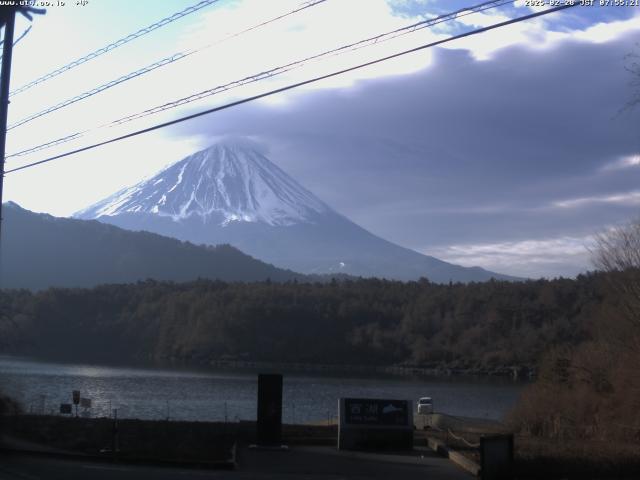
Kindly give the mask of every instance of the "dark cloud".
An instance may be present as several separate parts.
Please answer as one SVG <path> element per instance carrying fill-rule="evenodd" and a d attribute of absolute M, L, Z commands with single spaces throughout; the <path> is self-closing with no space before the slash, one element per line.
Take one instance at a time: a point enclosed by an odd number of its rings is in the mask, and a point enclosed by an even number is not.
<path fill-rule="evenodd" d="M 432 65 L 419 73 L 358 82 L 353 88 L 307 91 L 289 95 L 284 105 L 253 103 L 182 125 L 174 134 L 180 136 L 197 134 L 213 137 L 225 134 L 257 136 L 269 144 L 272 159 L 326 202 L 375 233 L 405 246 L 424 249 L 431 246 L 587 235 L 609 224 L 630 218 L 638 208 L 631 202 L 614 201 L 560 208 L 553 203 L 574 198 L 599 197 L 640 190 L 640 167 L 607 170 L 603 167 L 640 151 L 639 111 L 619 113 L 631 97 L 630 78 L 624 67 L 624 55 L 632 49 L 636 38 L 630 35 L 617 41 L 598 44 L 573 41 L 563 41 L 550 49 L 538 50 L 515 47 L 498 52 L 491 60 L 476 61 L 465 51 L 439 50 Z"/>

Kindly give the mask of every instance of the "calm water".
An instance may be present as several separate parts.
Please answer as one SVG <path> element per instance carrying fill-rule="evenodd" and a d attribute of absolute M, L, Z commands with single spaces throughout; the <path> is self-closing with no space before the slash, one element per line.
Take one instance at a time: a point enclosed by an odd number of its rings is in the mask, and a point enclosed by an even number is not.
<path fill-rule="evenodd" d="M 83 397 L 92 398 L 91 416 L 108 416 L 111 409 L 117 408 L 119 417 L 150 419 L 201 420 L 250 420 L 256 418 L 257 378 L 256 374 L 207 371 L 110 367 L 93 365 L 48 363 L 12 357 L 0 357 L 0 389 L 19 401 L 27 411 L 53 413 L 58 412 L 60 403 L 71 403 L 71 390 L 80 390 Z M 283 420 L 287 423 L 300 423 L 324 421 L 337 416 L 337 404 L 340 397 L 398 398 L 416 400 L 422 396 L 433 396 L 435 410 L 455 415 L 501 419 L 516 402 L 523 384 L 501 379 L 435 379 L 355 378 L 291 374 L 284 377 L 283 407 Z"/>

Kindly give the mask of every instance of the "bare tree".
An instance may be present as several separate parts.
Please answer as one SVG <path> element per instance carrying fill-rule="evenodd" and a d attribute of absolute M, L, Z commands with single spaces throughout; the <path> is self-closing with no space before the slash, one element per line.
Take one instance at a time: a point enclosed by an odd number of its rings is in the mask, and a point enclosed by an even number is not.
<path fill-rule="evenodd" d="M 595 246 L 592 250 L 593 262 L 597 269 L 611 273 L 610 277 L 613 287 L 621 293 L 621 306 L 625 315 L 637 328 L 637 334 L 640 335 L 640 217 L 624 225 L 611 228 L 596 235 L 595 240 Z"/>
<path fill-rule="evenodd" d="M 640 268 L 640 219 L 637 219 L 625 225 L 612 228 L 596 235 L 596 248 L 592 250 L 594 266 L 601 270 L 611 272 L 615 271 L 620 272 Z"/>
<path fill-rule="evenodd" d="M 628 109 L 632 109 L 640 104 L 640 43 L 638 43 L 635 48 L 636 49 L 625 56 L 626 63 L 625 68 L 631 75 L 632 77 L 630 85 L 633 89 L 632 97 L 625 108 Z"/>

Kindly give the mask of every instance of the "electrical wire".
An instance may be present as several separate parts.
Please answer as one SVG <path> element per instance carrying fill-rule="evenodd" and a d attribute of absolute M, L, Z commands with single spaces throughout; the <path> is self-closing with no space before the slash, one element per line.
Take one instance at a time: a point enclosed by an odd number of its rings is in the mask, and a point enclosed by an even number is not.
<path fill-rule="evenodd" d="M 193 102 L 242 86 L 276 76 L 301 67 L 310 62 L 342 54 L 380 43 L 429 27 L 469 15 L 481 12 L 511 3 L 512 0 L 492 0 L 442 15 L 355 42 L 317 54 L 228 83 L 139 112 L 135 113 L 96 127 L 98 129 L 120 125 L 138 119 Z M 99 92 L 159 67 L 167 64 L 167 58 L 118 79 L 26 118 L 8 127 L 8 131 L 29 121 L 93 95 Z M 8 155 L 6 158 L 22 156 L 63 143 L 63 138 L 58 141 L 53 141 Z M 303 7 L 275 18 L 282 17 L 325 1 L 326 0 L 314 0 Z M 177 60 L 184 58 L 191 53 L 180 53 L 168 58 Z M 88 129 L 79 133 L 80 137 L 92 130 Z M 66 136 L 67 141 L 73 140 L 77 137 Z M 211 44 L 193 52 L 209 48 Z M 241 32 L 226 38 L 237 37 Z M 253 30 L 256 26 L 243 31 Z"/>
<path fill-rule="evenodd" d="M 30 24 L 22 33 L 18 38 L 13 41 L 13 46 L 16 46 L 20 40 L 21 40 L 28 34 L 32 27 Z M 0 40 L 0 44 L 1 46 L 4 42 L 4 39 Z M 0 60 L 2 57 L 3 56 L 0 56 Z"/>
<path fill-rule="evenodd" d="M 16 95 L 74 68 L 98 57 L 117 48 L 138 38 L 154 31 L 177 20 L 219 1 L 220 0 L 203 0 L 198 3 L 173 14 L 135 32 L 117 40 L 108 45 L 93 51 L 34 80 L 10 92 L 10 96 Z"/>
<path fill-rule="evenodd" d="M 123 117 L 97 128 L 120 125 L 138 119 L 209 97 L 232 89 L 279 75 L 303 66 L 309 62 L 357 50 L 361 48 L 379 43 L 429 27 L 468 15 L 506 4 L 513 0 L 493 0 L 423 21 L 385 33 L 371 37 L 317 54 L 277 67 L 222 85 L 217 86 L 180 99 L 157 106 L 138 113 Z"/>
<path fill-rule="evenodd" d="M 12 155 L 7 155 L 5 158 L 16 156 L 21 156 L 40 151 L 44 149 L 53 147 L 82 137 L 86 132 L 76 132 L 67 136 L 59 138 L 37 146 L 35 146 Z"/>
<path fill-rule="evenodd" d="M 63 108 L 113 87 L 173 62 L 180 58 L 184 58 L 184 56 L 177 56 L 168 57 L 129 74 L 120 77 L 116 79 L 59 103 L 24 118 L 8 126 L 6 131 L 8 131 L 25 124 L 33 120 Z"/>
<path fill-rule="evenodd" d="M 13 45 L 15 47 L 30 31 L 32 27 L 30 24 L 16 40 L 14 40 Z"/>
<path fill-rule="evenodd" d="M 141 76 L 162 67 L 183 59 L 212 47 L 230 39 L 269 24 L 286 17 L 319 4 L 323 3 L 327 0 L 312 0 L 303 3 L 295 9 L 260 23 L 251 27 L 227 36 L 220 40 L 195 49 L 177 53 L 103 84 L 90 90 L 63 101 L 26 117 L 8 126 L 6 130 L 11 130 L 27 123 L 33 120 L 63 108 L 97 94 L 127 81 Z"/>
<path fill-rule="evenodd" d="M 13 45 L 15 47 L 30 31 L 32 27 L 31 25 L 26 28 L 18 38 L 14 40 Z M 0 45 L 4 44 L 4 39 L 0 41 Z M 0 61 L 2 60 L 3 56 L 4 55 L 0 54 Z"/>
<path fill-rule="evenodd" d="M 87 146 L 83 147 L 14 168 L 6 171 L 7 174 L 27 169 L 75 154 L 93 149 L 173 125 L 202 116 L 227 109 L 276 94 L 363 68 L 377 64 L 412 53 L 460 39 L 524 21 L 578 6 L 578 2 L 573 4 L 566 4 L 494 24 L 406 50 L 347 68 L 299 82 L 213 108 L 129 133 Z"/>

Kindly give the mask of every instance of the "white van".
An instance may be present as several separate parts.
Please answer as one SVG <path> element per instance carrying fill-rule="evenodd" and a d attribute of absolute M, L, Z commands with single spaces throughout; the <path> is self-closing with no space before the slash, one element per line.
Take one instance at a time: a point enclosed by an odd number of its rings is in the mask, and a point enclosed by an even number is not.
<path fill-rule="evenodd" d="M 434 413 L 433 412 L 433 407 L 432 398 L 430 397 L 423 397 L 418 400 L 417 409 L 417 413 L 421 415 L 425 415 Z"/>

